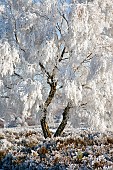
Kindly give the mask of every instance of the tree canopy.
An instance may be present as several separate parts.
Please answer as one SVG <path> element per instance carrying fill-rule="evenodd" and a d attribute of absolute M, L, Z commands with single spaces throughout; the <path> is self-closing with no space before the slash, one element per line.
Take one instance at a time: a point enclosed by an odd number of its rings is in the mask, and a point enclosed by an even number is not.
<path fill-rule="evenodd" d="M 112 127 L 113 113 L 112 114 L 113 106 L 112 102 L 113 96 L 113 85 L 112 87 L 113 77 L 112 75 L 113 71 L 113 45 L 112 2 L 109 0 L 95 0 L 91 1 L 85 0 L 81 1 L 69 0 L 38 0 L 20 1 L 7 0 L 5 1 L 1 1 L 0 8 L 0 17 L 1 21 L 0 36 L 0 108 L 0 116 L 9 121 L 14 117 L 20 117 L 24 125 L 24 123 L 28 117 L 37 118 L 37 122 L 44 116 L 44 112 L 48 112 L 47 116 L 48 122 L 52 122 L 54 116 L 62 114 L 71 102 L 71 111 L 69 108 L 69 119 L 73 126 L 76 127 L 83 123 L 88 126 L 104 129 Z"/>

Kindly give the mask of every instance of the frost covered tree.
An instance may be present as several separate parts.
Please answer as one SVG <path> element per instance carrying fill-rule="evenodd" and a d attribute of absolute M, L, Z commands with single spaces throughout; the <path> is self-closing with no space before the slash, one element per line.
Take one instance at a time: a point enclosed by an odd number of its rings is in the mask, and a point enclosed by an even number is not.
<path fill-rule="evenodd" d="M 59 136 L 65 128 L 68 120 L 76 127 L 84 123 L 89 126 L 101 129 L 112 128 L 113 112 L 112 114 L 113 106 L 112 102 L 113 90 L 112 84 L 113 80 L 112 74 L 113 70 L 113 46 L 112 2 L 109 0 L 95 0 L 91 1 L 87 0 L 80 0 L 76 1 L 72 0 L 34 0 L 36 1 L 28 0 L 20 0 L 16 1 L 11 0 L 1 1 L 0 8 L 1 27 L 0 32 L 0 92 L 1 97 L 0 104 L 1 116 L 8 120 L 12 117 L 17 117 L 16 120 L 23 125 L 31 115 L 35 120 L 37 116 L 40 120 L 45 139 L 51 135 L 47 121 L 51 123 L 53 117 L 56 115 L 62 114 L 62 120 L 54 136 Z M 20 121 L 18 117 L 22 119 Z"/>

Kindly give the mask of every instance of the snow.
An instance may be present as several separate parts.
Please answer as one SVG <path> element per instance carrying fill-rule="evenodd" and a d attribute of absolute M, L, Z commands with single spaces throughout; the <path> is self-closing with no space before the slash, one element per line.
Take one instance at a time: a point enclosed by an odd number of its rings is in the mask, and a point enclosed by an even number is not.
<path fill-rule="evenodd" d="M 65 130 L 61 137 L 44 139 L 40 128 L 38 126 L 36 127 L 13 128 L 8 128 L 0 129 L 0 169 L 8 168 L 12 168 L 14 170 L 21 168 L 27 169 L 28 167 L 32 169 L 35 167 L 35 169 L 39 170 L 40 168 L 44 169 L 46 168 L 50 170 L 54 169 L 59 167 L 62 170 L 74 170 L 75 168 L 79 170 L 84 169 L 91 170 L 89 169 L 103 168 L 101 169 L 111 170 L 113 167 L 112 149 L 113 145 L 113 132 L 102 133 L 89 129 L 76 129 L 69 128 Z"/>
<path fill-rule="evenodd" d="M 8 1 L 1 1 L 0 6 L 0 86 L 0 117 L 3 117 L 6 122 L 6 126 L 12 127 L 16 126 L 31 125 L 40 125 L 40 119 L 43 115 L 41 108 L 48 97 L 51 88 L 46 80 L 52 76 L 54 82 L 58 81 L 57 89 L 53 99 L 47 109 L 47 117 L 50 126 L 54 125 L 55 117 L 59 116 L 58 123 L 62 115 L 63 111 L 70 99 L 74 107 L 69 112 L 70 117 L 69 120 L 71 128 L 80 128 L 84 129 L 89 127 L 102 132 L 106 132 L 113 129 L 113 49 L 113 35 L 112 28 L 113 8 L 111 0 L 98 0 L 88 1 L 84 0 L 72 1 L 62 1 L 62 2 L 55 0 L 51 1 L 49 0 L 34 4 L 31 0 L 27 1 L 15 1 L 12 0 Z M 42 71 L 38 62 L 41 62 L 46 71 Z M 4 127 L 4 122 L 1 118 L 1 126 Z M 64 48 L 66 49 L 63 56 L 61 56 Z M 58 34 L 59 31 L 60 37 Z"/>

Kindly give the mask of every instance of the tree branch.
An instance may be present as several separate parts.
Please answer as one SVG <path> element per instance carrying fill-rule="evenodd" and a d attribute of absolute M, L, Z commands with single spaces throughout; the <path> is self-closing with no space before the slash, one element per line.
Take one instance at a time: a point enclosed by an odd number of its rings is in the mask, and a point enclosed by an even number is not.
<path fill-rule="evenodd" d="M 20 51 L 21 49 L 24 53 L 25 51 L 21 46 L 18 40 L 17 31 L 17 26 L 15 17 L 12 11 L 11 3 L 8 1 L 10 9 L 10 13 L 11 12 L 14 23 L 14 31 L 13 29 L 14 33 L 14 34 L 16 42 L 18 45 L 20 49 Z"/>
<path fill-rule="evenodd" d="M 39 62 L 39 64 L 41 68 L 41 69 L 45 74 L 46 72 L 47 77 L 51 77 L 49 73 L 50 72 L 47 72 L 45 68 L 41 62 Z"/>
<path fill-rule="evenodd" d="M 6 87 L 6 88 L 11 90 L 12 88 L 8 86 L 5 84 L 4 83 L 4 87 Z M 12 84 L 11 83 L 11 85 L 12 85 Z"/>
<path fill-rule="evenodd" d="M 63 15 L 59 9 L 58 10 L 58 11 L 60 15 L 61 17 L 62 15 L 62 17 L 66 22 L 68 26 L 68 21 L 65 16 L 63 12 Z"/>
<path fill-rule="evenodd" d="M 66 47 L 64 47 L 60 57 L 59 60 L 60 63 L 63 59 L 64 54 L 65 54 Z"/>
<path fill-rule="evenodd" d="M 92 54 L 91 52 L 86 58 L 82 60 L 78 66 L 73 70 L 76 71 L 77 71 L 83 63 L 89 62 L 92 58 L 91 56 Z"/>
<path fill-rule="evenodd" d="M 9 98 L 9 96 L 0 96 L 2 98 Z"/>
<path fill-rule="evenodd" d="M 14 75 L 18 77 L 23 80 L 25 79 L 20 75 L 14 71 Z"/>

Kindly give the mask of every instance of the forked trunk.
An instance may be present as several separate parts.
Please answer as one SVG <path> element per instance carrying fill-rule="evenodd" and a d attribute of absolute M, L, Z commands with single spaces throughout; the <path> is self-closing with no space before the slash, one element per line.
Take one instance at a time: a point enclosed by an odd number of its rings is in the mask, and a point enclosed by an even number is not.
<path fill-rule="evenodd" d="M 44 115 L 41 120 L 40 123 L 41 121 L 41 125 L 43 132 L 45 138 L 50 137 L 51 137 L 51 133 L 49 129 L 49 127 L 46 121 L 47 109 L 51 102 L 54 97 L 55 93 L 56 93 L 57 81 L 55 79 L 55 71 L 57 67 L 54 67 L 53 71 L 52 69 L 52 75 L 49 74 L 45 68 L 42 63 L 39 62 L 39 64 L 42 70 L 47 76 L 47 82 L 50 86 L 50 91 L 48 96 L 43 106 L 43 111 Z M 53 135 L 55 136 L 53 137 L 60 136 L 64 129 L 67 123 L 69 116 L 69 111 L 72 106 L 70 102 L 69 101 L 65 109 L 64 110 L 63 115 L 63 119 L 61 123 L 56 131 L 57 132 Z M 65 47 L 62 52 L 61 56 L 59 60 L 59 62 L 61 61 L 65 52 Z"/>

